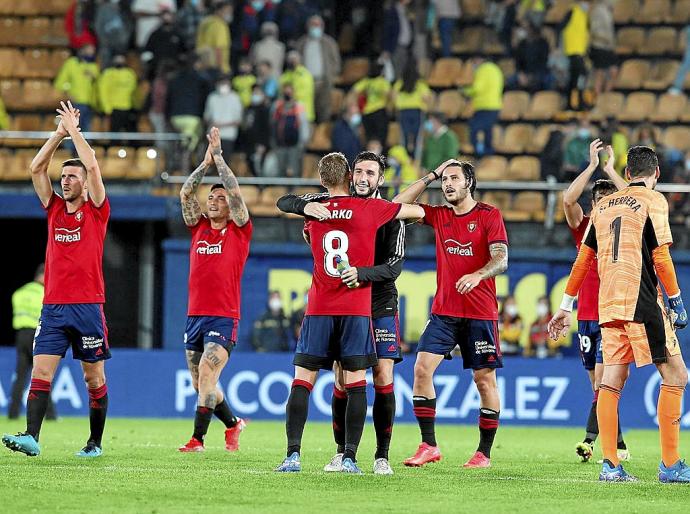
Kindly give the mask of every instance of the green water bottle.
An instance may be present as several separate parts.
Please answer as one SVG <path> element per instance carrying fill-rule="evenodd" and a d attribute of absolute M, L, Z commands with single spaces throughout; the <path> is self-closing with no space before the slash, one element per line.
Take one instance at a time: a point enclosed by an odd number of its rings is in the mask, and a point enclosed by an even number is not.
<path fill-rule="evenodd" d="M 347 270 L 351 268 L 347 259 L 337 255 L 335 259 L 336 263 L 336 268 L 338 272 L 341 276 Z M 352 285 L 348 285 L 349 288 L 355 288 L 359 286 L 359 282 Z"/>

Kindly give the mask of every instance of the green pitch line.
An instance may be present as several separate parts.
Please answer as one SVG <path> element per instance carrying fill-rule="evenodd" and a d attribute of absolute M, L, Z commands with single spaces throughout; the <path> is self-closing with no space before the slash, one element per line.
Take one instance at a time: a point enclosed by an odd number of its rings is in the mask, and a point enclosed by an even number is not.
<path fill-rule="evenodd" d="M 277 422 L 251 422 L 242 436 L 240 452 L 230 454 L 224 450 L 222 425 L 214 420 L 207 438 L 207 451 L 202 454 L 181 454 L 175 450 L 191 436 L 192 420 L 109 419 L 106 429 L 103 458 L 85 461 L 72 456 L 83 444 L 88 433 L 88 419 L 65 418 L 58 422 L 44 422 L 41 457 L 31 458 L 0 448 L 0 503 L 2 512 L 167 513 L 214 512 L 349 513 L 470 512 L 474 513 L 539 512 L 555 514 L 590 512 L 689 512 L 690 486 L 658 484 L 655 477 L 659 459 L 658 436 L 655 431 L 632 431 L 625 436 L 633 457 L 625 468 L 642 479 L 636 484 L 598 484 L 598 464 L 579 464 L 573 448 L 583 434 L 583 430 L 542 428 L 500 428 L 492 455 L 493 467 L 487 470 L 463 470 L 460 465 L 475 451 L 478 438 L 476 427 L 439 426 L 437 437 L 445 459 L 440 463 L 417 469 L 406 469 L 400 462 L 413 453 L 419 441 L 416 425 L 396 425 L 390 454 L 395 476 L 374 476 L 371 472 L 374 449 L 374 428 L 367 426 L 358 457 L 365 476 L 326 474 L 320 470 L 335 452 L 329 424 L 309 423 L 306 428 L 302 457 L 304 472 L 293 475 L 276 474 L 272 470 L 284 457 L 284 424 Z M 1 431 L 15 432 L 23 429 L 23 422 L 2 422 Z M 681 434 L 681 454 L 690 455 L 690 438 Z"/>

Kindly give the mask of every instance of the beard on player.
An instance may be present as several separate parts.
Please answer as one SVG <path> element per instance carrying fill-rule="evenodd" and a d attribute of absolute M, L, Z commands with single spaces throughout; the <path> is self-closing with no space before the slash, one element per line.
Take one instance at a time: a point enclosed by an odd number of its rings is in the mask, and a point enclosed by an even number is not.
<path fill-rule="evenodd" d="M 452 205 L 456 206 L 462 203 L 469 195 L 469 188 L 465 187 L 461 188 L 455 187 L 449 184 L 443 187 L 443 194 L 445 201 Z"/>
<path fill-rule="evenodd" d="M 227 220 L 229 216 L 229 198 L 225 188 L 214 186 L 207 199 L 207 215 L 210 220 L 217 221 Z"/>

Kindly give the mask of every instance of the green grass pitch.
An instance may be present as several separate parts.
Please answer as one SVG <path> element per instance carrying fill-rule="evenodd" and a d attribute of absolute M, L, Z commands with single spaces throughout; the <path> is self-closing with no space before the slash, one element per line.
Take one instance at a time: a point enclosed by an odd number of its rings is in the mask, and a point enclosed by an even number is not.
<path fill-rule="evenodd" d="M 690 486 L 658 484 L 655 474 L 659 459 L 658 436 L 655 431 L 632 431 L 625 435 L 634 458 L 625 467 L 642 480 L 635 484 L 598 484 L 598 464 L 580 464 L 575 457 L 574 446 L 583 433 L 578 429 L 500 427 L 492 457 L 493 467 L 487 470 L 463 470 L 460 465 L 474 452 L 478 436 L 476 426 L 438 426 L 437 435 L 444 457 L 440 463 L 409 470 L 400 463 L 416 449 L 419 434 L 416 425 L 396 425 L 390 454 L 395 476 L 375 476 L 371 473 L 374 445 L 374 430 L 368 423 L 358 457 L 365 476 L 326 474 L 321 469 L 335 451 L 329 424 L 309 422 L 304 433 L 302 474 L 277 474 L 271 470 L 284 458 L 284 425 L 279 422 L 251 422 L 241 437 L 241 450 L 233 454 L 224 451 L 222 425 L 214 420 L 207 438 L 207 451 L 202 454 L 181 454 L 175 450 L 189 438 L 193 420 L 109 419 L 106 429 L 103 457 L 88 462 L 72 456 L 84 443 L 88 423 L 86 419 L 64 418 L 58 422 L 45 422 L 41 440 L 43 455 L 31 458 L 0 448 L 0 511 L 8 513 L 35 512 L 141 513 L 240 512 L 353 513 L 470 512 L 474 513 L 535 512 L 563 513 L 576 512 L 689 512 Z M 0 426 L 3 433 L 23 430 L 23 422 L 4 422 Z M 685 436 L 685 452 L 690 450 Z"/>

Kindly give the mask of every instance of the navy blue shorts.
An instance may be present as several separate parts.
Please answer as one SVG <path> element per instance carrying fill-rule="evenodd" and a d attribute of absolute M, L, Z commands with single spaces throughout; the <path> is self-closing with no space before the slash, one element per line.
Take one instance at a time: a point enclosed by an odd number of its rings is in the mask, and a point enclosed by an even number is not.
<path fill-rule="evenodd" d="M 338 361 L 344 370 L 355 371 L 370 368 L 378 364 L 375 348 L 371 319 L 367 316 L 341 316 L 307 315 L 303 320 L 293 364 L 314 371 L 321 369 L 332 369 L 334 361 Z"/>
<path fill-rule="evenodd" d="M 580 353 L 583 365 L 586 370 L 594 370 L 596 364 L 603 364 L 602 342 L 601 330 L 598 321 L 578 321 L 578 334 Z"/>
<path fill-rule="evenodd" d="M 190 351 L 203 352 L 205 344 L 213 342 L 223 346 L 229 353 L 236 343 L 239 324 L 239 320 L 234 318 L 215 316 L 188 316 L 184 336 L 185 349 Z"/>
<path fill-rule="evenodd" d="M 447 356 L 459 345 L 461 351 L 464 369 L 503 368 L 498 333 L 497 321 L 450 317 L 431 314 L 417 347 L 417 352 L 425 352 Z"/>
<path fill-rule="evenodd" d="M 73 359 L 91 363 L 109 359 L 111 355 L 109 349 L 107 327 L 102 304 L 47 304 L 42 307 L 40 319 L 35 333 L 33 355 L 58 355 L 64 357 L 71 346 Z"/>
<path fill-rule="evenodd" d="M 397 315 L 373 319 L 372 322 L 377 355 L 378 359 L 392 359 L 396 363 L 403 361 L 400 343 L 400 331 L 398 314 Z"/>

